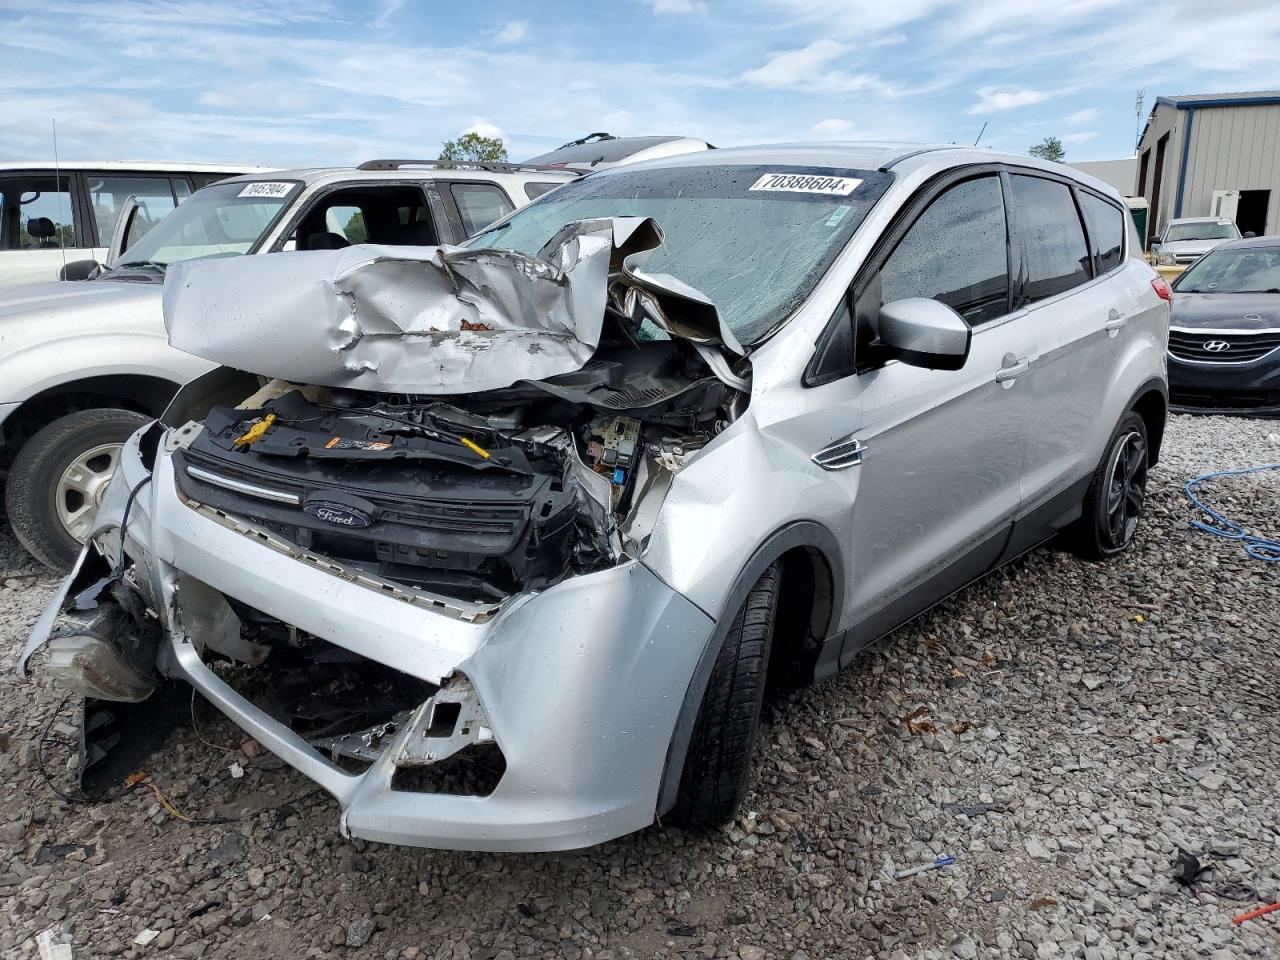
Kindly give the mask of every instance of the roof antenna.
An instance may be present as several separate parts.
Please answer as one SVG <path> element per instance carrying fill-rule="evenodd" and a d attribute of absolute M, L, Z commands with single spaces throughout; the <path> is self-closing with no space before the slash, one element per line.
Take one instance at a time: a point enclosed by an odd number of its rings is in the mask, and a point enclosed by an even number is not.
<path fill-rule="evenodd" d="M 982 127 L 977 137 L 974 142 L 973 146 L 977 147 L 988 125 L 988 122 L 984 122 Z"/>
<path fill-rule="evenodd" d="M 59 220 L 56 231 L 62 258 L 62 269 L 59 279 L 66 279 L 66 256 L 63 217 L 63 195 L 57 144 L 56 119 L 51 118 L 51 122 L 53 146 L 55 173 L 55 191 L 58 198 L 58 216 Z"/>

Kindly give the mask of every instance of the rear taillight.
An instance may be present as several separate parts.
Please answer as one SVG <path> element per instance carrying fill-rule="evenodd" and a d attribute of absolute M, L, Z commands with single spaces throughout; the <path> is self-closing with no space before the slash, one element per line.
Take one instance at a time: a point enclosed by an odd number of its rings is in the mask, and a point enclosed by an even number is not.
<path fill-rule="evenodd" d="M 1170 286 L 1166 280 L 1162 277 L 1157 277 L 1151 281 L 1151 286 L 1159 298 L 1167 302 L 1172 302 L 1172 291 Z"/>

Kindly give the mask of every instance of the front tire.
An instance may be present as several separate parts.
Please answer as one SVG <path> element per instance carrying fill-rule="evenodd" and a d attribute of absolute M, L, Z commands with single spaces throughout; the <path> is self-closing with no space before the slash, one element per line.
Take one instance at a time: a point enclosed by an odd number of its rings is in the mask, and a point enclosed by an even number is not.
<path fill-rule="evenodd" d="M 735 616 L 717 658 L 695 722 L 672 818 L 687 825 L 715 825 L 732 820 L 745 796 L 751 756 L 759 724 L 778 603 L 780 572 L 776 563 L 761 575 Z"/>
<path fill-rule="evenodd" d="M 143 415 L 122 409 L 90 409 L 69 414 L 47 424 L 25 443 L 16 455 L 6 483 L 5 500 L 10 523 L 19 542 L 34 557 L 54 570 L 65 571 L 72 566 L 91 528 L 95 511 L 117 462 L 124 441 L 149 419 Z"/>
<path fill-rule="evenodd" d="M 1113 434 L 1101 463 L 1095 472 L 1085 497 L 1083 513 L 1074 530 L 1074 545 L 1076 552 L 1087 559 L 1100 560 L 1119 553 L 1127 548 L 1132 541 L 1144 505 L 1148 470 L 1149 448 L 1145 422 L 1136 412 L 1130 411 L 1123 418 Z"/>

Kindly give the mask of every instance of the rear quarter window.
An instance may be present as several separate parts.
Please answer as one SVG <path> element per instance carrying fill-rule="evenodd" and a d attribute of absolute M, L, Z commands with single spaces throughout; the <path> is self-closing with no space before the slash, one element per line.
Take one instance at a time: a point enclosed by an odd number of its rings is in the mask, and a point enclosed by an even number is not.
<path fill-rule="evenodd" d="M 482 183 L 466 183 L 456 182 L 449 186 L 459 213 L 466 236 L 472 236 L 487 226 L 511 212 L 514 208 L 509 199 L 501 189 L 493 185 Z"/>
<path fill-rule="evenodd" d="M 1120 265 L 1123 257 L 1123 241 L 1126 213 L 1107 201 L 1088 193 L 1080 193 L 1081 203 L 1088 224 L 1093 253 L 1097 257 L 1100 273 L 1106 273 Z"/>

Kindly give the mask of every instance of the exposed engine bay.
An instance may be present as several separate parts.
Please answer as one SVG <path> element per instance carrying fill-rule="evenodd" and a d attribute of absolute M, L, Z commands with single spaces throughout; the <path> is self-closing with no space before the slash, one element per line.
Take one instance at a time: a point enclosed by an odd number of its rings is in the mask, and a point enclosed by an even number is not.
<path fill-rule="evenodd" d="M 599 362 L 563 382 L 536 384 L 462 398 L 387 396 L 288 385 L 275 381 L 240 408 L 214 407 L 195 438 L 174 455 L 178 488 L 191 499 L 258 522 L 300 546 L 393 581 L 467 600 L 497 600 L 521 589 L 540 589 L 576 571 L 585 572 L 616 561 L 622 548 L 620 534 L 638 501 L 735 415 L 730 388 L 700 370 L 697 355 L 682 358 L 674 341 L 635 344 L 631 351 L 652 364 L 644 386 L 620 378 L 622 364 Z"/>

